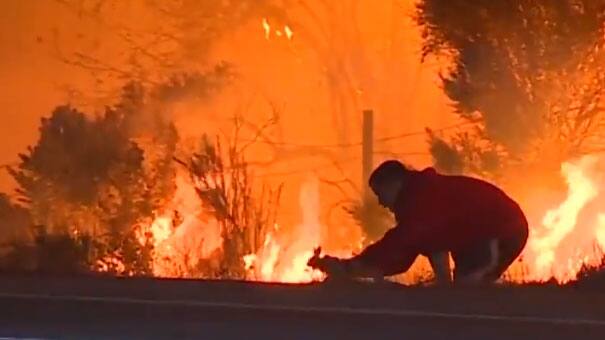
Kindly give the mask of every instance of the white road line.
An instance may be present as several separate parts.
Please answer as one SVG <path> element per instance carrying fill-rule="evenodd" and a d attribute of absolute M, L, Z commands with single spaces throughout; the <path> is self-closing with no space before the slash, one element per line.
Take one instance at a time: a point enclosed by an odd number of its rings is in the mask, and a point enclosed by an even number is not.
<path fill-rule="evenodd" d="M 605 320 L 591 319 L 581 319 L 553 318 L 534 316 L 477 314 L 436 312 L 399 309 L 363 308 L 335 307 L 318 307 L 256 304 L 221 302 L 212 302 L 177 300 L 155 300 L 118 297 L 102 297 L 67 295 L 10 294 L 0 293 L 0 298 L 31 300 L 43 300 L 59 302 L 102 302 L 159 306 L 175 306 L 229 309 L 255 311 L 318 313 L 325 313 L 347 315 L 366 315 L 396 317 L 417 317 L 485 321 L 519 322 L 524 323 L 536 323 L 558 325 L 596 326 L 605 327 Z"/>

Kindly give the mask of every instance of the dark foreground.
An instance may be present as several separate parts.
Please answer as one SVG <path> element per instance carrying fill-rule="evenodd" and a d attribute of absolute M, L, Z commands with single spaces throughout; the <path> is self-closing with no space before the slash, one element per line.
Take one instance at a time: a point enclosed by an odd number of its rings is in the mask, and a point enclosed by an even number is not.
<path fill-rule="evenodd" d="M 42 278 L 22 277 L 0 277 L 0 337 L 17 337 L 63 339 L 369 339 L 605 339 L 605 295 L 562 288 L 497 288 L 485 289 L 406 288 L 397 286 L 340 285 L 328 284 L 296 286 L 274 285 L 234 282 L 215 282 L 168 280 L 93 278 Z"/>

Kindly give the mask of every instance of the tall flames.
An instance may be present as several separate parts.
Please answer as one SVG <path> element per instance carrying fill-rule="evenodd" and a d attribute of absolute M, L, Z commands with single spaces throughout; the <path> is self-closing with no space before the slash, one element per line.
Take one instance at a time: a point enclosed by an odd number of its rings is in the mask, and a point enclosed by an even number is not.
<path fill-rule="evenodd" d="M 176 191 L 171 201 L 161 212 L 157 213 L 155 219 L 150 223 L 138 226 L 141 244 L 147 242 L 149 234 L 154 249 L 152 264 L 154 275 L 162 277 L 179 277 L 191 275 L 191 268 L 201 259 L 211 256 L 213 252 L 221 247 L 222 239 L 219 226 L 216 220 L 208 217 L 204 212 L 202 203 L 196 193 L 194 185 L 183 175 L 176 177 Z"/>
<path fill-rule="evenodd" d="M 602 251 L 605 247 L 605 213 L 600 205 L 605 202 L 604 181 L 603 171 L 605 167 L 605 158 L 593 155 L 589 155 L 575 160 L 562 163 L 561 172 L 565 179 L 568 189 L 567 197 L 558 206 L 547 211 L 544 215 L 540 225 L 530 226 L 530 238 L 524 255 L 525 259 L 524 263 L 530 280 L 544 281 L 553 278 L 560 282 L 566 282 L 575 278 L 583 266 L 594 266 L 600 263 L 603 255 Z"/>
<path fill-rule="evenodd" d="M 249 254 L 244 257 L 249 279 L 262 281 L 297 282 L 308 282 L 322 277 L 322 273 L 314 271 L 307 267 L 307 262 L 313 255 L 313 249 L 321 245 L 321 224 L 319 219 L 320 213 L 319 184 L 317 178 L 312 178 L 303 185 L 300 192 L 299 201 L 303 221 L 287 234 L 281 232 L 277 224 L 272 231 L 267 234 L 262 247 L 257 254 Z"/>

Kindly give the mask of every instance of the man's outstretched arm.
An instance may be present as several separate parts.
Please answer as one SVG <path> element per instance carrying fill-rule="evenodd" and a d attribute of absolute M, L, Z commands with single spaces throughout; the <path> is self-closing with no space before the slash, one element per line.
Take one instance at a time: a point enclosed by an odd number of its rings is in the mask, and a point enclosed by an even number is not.
<path fill-rule="evenodd" d="M 367 247 L 360 254 L 349 259 L 340 259 L 328 256 L 321 258 L 317 255 L 308 262 L 310 266 L 323 271 L 329 275 L 336 276 L 342 276 L 364 278 L 379 278 L 394 275 L 407 271 L 417 257 L 418 253 L 411 248 L 407 246 L 400 228 L 395 227 L 388 231 L 383 238 Z"/>

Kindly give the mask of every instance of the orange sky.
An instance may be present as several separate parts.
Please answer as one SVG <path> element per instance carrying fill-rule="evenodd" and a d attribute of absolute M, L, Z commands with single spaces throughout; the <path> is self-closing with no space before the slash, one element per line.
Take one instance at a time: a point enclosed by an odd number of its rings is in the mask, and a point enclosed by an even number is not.
<path fill-rule="evenodd" d="M 298 218 L 297 198 L 299 185 L 313 172 L 323 179 L 338 181 L 348 177 L 359 185 L 361 148 L 357 146 L 343 148 L 300 149 L 288 144 L 317 145 L 340 145 L 339 132 L 345 131 L 347 142 L 353 144 L 361 140 L 361 109 L 372 108 L 376 113 L 375 138 L 423 130 L 425 126 L 439 127 L 451 124 L 454 119 L 438 85 L 438 78 L 434 64 L 421 65 L 419 61 L 420 37 L 410 17 L 411 4 L 398 5 L 400 1 L 385 1 L 379 6 L 372 0 L 359 1 L 358 26 L 352 27 L 347 13 L 328 14 L 318 10 L 319 20 L 332 26 L 333 44 L 320 49 L 308 38 L 318 33 L 318 25 L 303 11 L 294 7 L 289 14 L 296 22 L 291 23 L 294 34 L 292 40 L 275 35 L 275 30 L 283 30 L 282 23 L 271 22 L 273 33 L 267 41 L 260 16 L 226 34 L 206 56 L 189 50 L 187 64 L 227 61 L 235 65 L 238 76 L 235 83 L 209 103 L 190 102 L 178 103 L 171 114 L 184 138 L 231 128 L 228 118 L 239 109 L 249 121 L 261 124 L 270 116 L 272 108 L 280 108 L 280 127 L 271 133 L 273 138 L 286 144 L 273 165 L 254 170 L 260 179 L 287 183 L 283 200 L 293 204 L 285 204 L 282 211 L 294 221 Z M 110 26 L 134 22 L 137 28 L 153 29 L 162 19 L 153 17 L 145 8 L 144 1 L 134 1 L 109 10 L 111 14 L 105 22 L 95 21 L 52 0 L 35 1 L 9 1 L 0 3 L 0 77 L 4 80 L 0 85 L 0 103 L 4 110 L 0 133 L 0 164 L 15 162 L 17 153 L 36 141 L 39 119 L 50 113 L 53 107 L 71 100 L 76 104 L 83 103 L 74 93 L 80 92 L 91 98 L 103 98 L 107 89 L 115 88 L 115 84 L 95 83 L 95 74 L 62 63 L 57 56 L 57 47 L 66 55 L 77 50 L 84 50 L 113 65 L 123 66 L 125 44 Z M 334 65 L 331 55 L 342 55 L 347 61 L 341 66 L 358 92 L 355 100 L 358 109 L 346 111 L 344 117 L 346 128 L 337 129 L 334 124 L 334 98 L 326 77 L 327 65 Z M 405 156 L 403 160 L 416 166 L 430 165 L 424 135 L 419 135 L 376 145 L 376 150 L 402 153 L 415 152 L 425 153 Z M 267 160 L 271 155 L 270 148 L 262 144 L 250 150 L 252 160 Z M 340 194 L 334 187 L 322 186 L 322 198 L 325 206 L 338 199 Z M 0 178 L 0 191 L 10 191 L 14 184 L 3 172 Z M 375 162 L 389 156 L 377 153 Z M 99 100 L 85 110 L 106 103 Z M 345 80 L 336 77 L 335 83 L 340 84 Z M 332 165 L 338 162 L 342 172 Z M 319 9 L 315 1 L 307 2 Z"/>
<path fill-rule="evenodd" d="M 0 80 L 0 105 L 3 109 L 0 127 L 0 164 L 14 163 L 17 159 L 17 154 L 35 141 L 40 118 L 49 114 L 54 107 L 68 99 L 68 93 L 64 87 L 80 84 L 85 89 L 82 74 L 58 61 L 53 55 L 53 50 L 50 38 L 54 29 L 77 23 L 77 19 L 59 7 L 52 1 L 5 1 L 0 4 Z M 7 191 L 14 186 L 6 174 L 2 173 L 0 177 L 0 190 Z"/>

